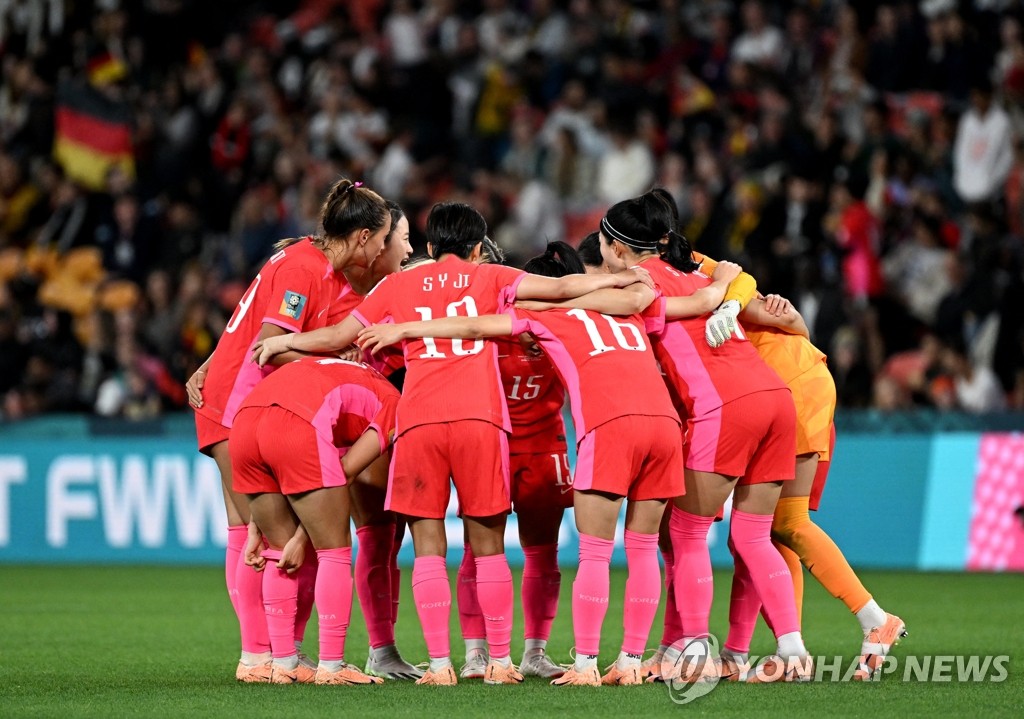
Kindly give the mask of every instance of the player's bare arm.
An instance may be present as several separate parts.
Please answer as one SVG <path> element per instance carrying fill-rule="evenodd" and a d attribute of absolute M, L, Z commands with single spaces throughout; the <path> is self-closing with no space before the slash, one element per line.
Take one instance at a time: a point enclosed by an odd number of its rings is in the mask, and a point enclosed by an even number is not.
<path fill-rule="evenodd" d="M 549 302 L 533 300 L 517 301 L 516 307 L 524 310 L 537 311 L 558 308 L 572 309 L 576 308 L 590 310 L 610 315 L 625 316 L 641 313 L 654 301 L 655 295 L 653 290 L 646 284 L 639 282 L 621 289 L 610 288 L 593 291 L 579 297 L 557 302 Z"/>
<path fill-rule="evenodd" d="M 356 341 L 364 350 L 374 354 L 383 348 L 404 340 L 427 337 L 436 338 L 453 338 L 472 339 L 512 335 L 513 319 L 506 315 L 486 315 L 478 317 L 451 317 L 425 321 L 410 322 L 393 325 L 375 325 L 366 328 L 360 332 Z"/>

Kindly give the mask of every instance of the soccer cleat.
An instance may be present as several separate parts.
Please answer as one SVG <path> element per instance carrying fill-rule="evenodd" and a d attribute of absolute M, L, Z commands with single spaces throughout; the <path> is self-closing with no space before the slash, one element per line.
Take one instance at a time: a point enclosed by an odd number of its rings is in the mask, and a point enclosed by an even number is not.
<path fill-rule="evenodd" d="M 646 678 L 647 683 L 659 682 L 692 683 L 717 682 L 720 678 L 718 661 L 707 657 L 691 658 L 682 655 L 676 662 L 670 665 L 663 661 L 660 671 L 652 674 Z"/>
<path fill-rule="evenodd" d="M 550 684 L 554 686 L 602 686 L 602 681 L 599 672 L 596 666 L 592 666 L 582 671 L 576 669 L 574 665 L 567 668 L 562 676 L 551 681 Z"/>
<path fill-rule="evenodd" d="M 271 659 L 265 662 L 251 666 L 239 661 L 236 671 L 236 680 L 245 683 L 269 683 L 271 680 L 272 672 Z"/>
<path fill-rule="evenodd" d="M 746 683 L 799 682 L 805 682 L 813 680 L 814 676 L 813 660 L 812 656 L 796 657 L 784 659 L 775 654 L 766 658 L 749 672 Z"/>
<path fill-rule="evenodd" d="M 733 657 L 728 655 L 724 655 L 717 661 L 720 679 L 723 681 L 734 682 L 740 681 L 746 682 L 750 674 L 750 666 L 749 662 L 740 663 Z"/>
<path fill-rule="evenodd" d="M 458 684 L 458 680 L 453 667 L 450 664 L 442 669 L 435 671 L 427 670 L 415 683 L 418 685 L 443 686 L 454 686 Z"/>
<path fill-rule="evenodd" d="M 408 663 L 398 653 L 378 658 L 371 649 L 365 666 L 364 673 L 371 676 L 392 680 L 406 681 L 419 679 L 424 675 L 424 671 Z"/>
<path fill-rule="evenodd" d="M 862 653 L 859 660 L 857 669 L 852 677 L 854 681 L 866 681 L 872 679 L 893 646 L 897 645 L 902 638 L 908 635 L 905 624 L 901 618 L 887 613 L 885 623 L 880 627 L 874 628 L 866 635 L 862 644 Z"/>
<path fill-rule="evenodd" d="M 372 677 L 362 672 L 355 666 L 346 663 L 337 671 L 331 671 L 321 666 L 316 669 L 314 683 L 318 685 L 359 685 L 382 684 L 383 680 L 378 677 Z"/>
<path fill-rule="evenodd" d="M 477 650 L 467 654 L 466 660 L 460 671 L 460 677 L 464 679 L 480 679 L 484 677 L 487 669 L 489 659 L 486 652 Z"/>
<path fill-rule="evenodd" d="M 663 656 L 662 652 L 656 651 L 654 655 L 640 664 L 640 674 L 642 678 L 646 680 L 653 675 L 659 675 Z"/>
<path fill-rule="evenodd" d="M 641 672 L 641 665 L 637 664 L 624 669 L 620 669 L 613 663 L 601 678 L 602 685 L 616 685 L 620 686 L 631 685 L 640 685 L 644 683 L 644 678 Z"/>
<path fill-rule="evenodd" d="M 295 669 L 288 669 L 282 666 L 276 664 L 272 664 L 271 669 L 270 683 L 279 684 L 311 684 L 315 682 L 316 670 L 304 665 L 300 662 Z"/>
<path fill-rule="evenodd" d="M 521 673 L 525 676 L 533 676 L 550 679 L 560 677 L 565 671 L 565 669 L 551 660 L 544 651 L 535 651 L 525 654 L 519 668 Z"/>
<path fill-rule="evenodd" d="M 510 663 L 506 666 L 492 660 L 488 662 L 483 680 L 485 684 L 492 685 L 521 684 L 524 680 L 524 677 L 514 665 Z"/>
<path fill-rule="evenodd" d="M 318 664 L 311 659 L 306 655 L 300 651 L 297 654 L 300 666 L 301 665 L 311 669 L 315 674 Z"/>

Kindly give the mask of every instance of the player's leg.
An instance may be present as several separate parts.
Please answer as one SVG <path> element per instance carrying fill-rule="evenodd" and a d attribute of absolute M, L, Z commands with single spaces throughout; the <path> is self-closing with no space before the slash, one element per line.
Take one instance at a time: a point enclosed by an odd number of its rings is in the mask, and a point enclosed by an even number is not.
<path fill-rule="evenodd" d="M 640 667 L 660 599 L 662 583 L 658 561 L 658 532 L 666 505 L 666 500 L 645 500 L 635 501 L 630 499 L 627 504 L 624 539 L 628 573 L 626 585 L 623 621 L 624 633 L 620 652 L 615 664 L 602 678 L 604 684 L 641 684 L 644 678 Z"/>
<path fill-rule="evenodd" d="M 413 597 L 423 632 L 429 657 L 429 669 L 416 683 L 431 685 L 454 685 L 458 681 L 450 659 L 449 623 L 452 594 L 445 563 L 447 548 L 444 519 L 450 497 L 451 461 L 449 455 L 449 424 L 431 424 L 414 427 L 400 435 L 393 449 L 385 508 L 407 518 L 415 552 L 412 580 Z"/>
<path fill-rule="evenodd" d="M 313 681 L 314 671 L 300 665 L 294 637 L 298 598 L 298 578 L 296 570 L 289 571 L 278 567 L 284 548 L 297 532 L 298 521 L 292 512 L 288 501 L 282 494 L 269 492 L 249 495 L 252 518 L 261 531 L 267 546 L 261 553 L 266 562 L 261 576 L 264 606 L 273 657 L 271 683 L 308 683 Z"/>
<path fill-rule="evenodd" d="M 507 516 L 511 508 L 508 445 L 507 434 L 499 427 L 483 421 L 463 421 L 448 425 L 452 481 L 457 491 L 469 545 L 473 553 L 477 579 L 477 598 L 484 617 L 489 659 L 483 682 L 489 684 L 510 684 L 522 682 L 523 678 L 511 661 L 510 649 L 513 620 L 514 594 L 511 573 L 504 551 L 504 533 Z"/>
<path fill-rule="evenodd" d="M 674 595 L 674 565 L 675 561 L 669 531 L 669 525 L 673 506 L 670 501 L 665 508 L 659 530 L 659 549 L 664 565 L 665 605 L 662 635 L 655 653 L 641 664 L 641 674 L 646 677 L 659 673 L 663 657 L 667 649 L 684 638 Z"/>
<path fill-rule="evenodd" d="M 475 556 L 468 540 L 468 529 L 464 528 L 465 541 L 463 548 L 463 556 L 457 574 L 457 605 L 460 628 L 465 646 L 465 661 L 460 670 L 460 677 L 467 679 L 483 679 L 489 659 L 486 627 L 477 592 L 477 573 Z"/>
<path fill-rule="evenodd" d="M 416 554 L 412 578 L 413 595 L 424 634 L 429 660 L 428 670 L 418 683 L 447 685 L 457 683 L 450 657 L 449 623 L 452 594 L 445 563 L 447 544 L 443 519 L 409 517 L 409 526 Z"/>
<path fill-rule="evenodd" d="M 543 454 L 518 455 L 528 466 L 517 468 L 517 456 L 512 457 L 512 488 L 513 502 L 518 518 L 519 536 L 524 555 L 522 582 L 522 599 L 524 618 L 524 653 L 520 668 L 523 674 L 551 679 L 559 676 L 565 671 L 548 657 L 546 649 L 553 621 L 557 612 L 562 577 L 558 565 L 558 537 L 565 507 L 572 505 L 572 489 L 565 486 L 564 478 L 568 476 L 568 463 L 564 453 Z"/>
<path fill-rule="evenodd" d="M 713 596 L 713 579 L 707 535 L 719 511 L 735 485 L 737 477 L 689 469 L 685 470 L 686 494 L 674 500 L 670 521 L 670 532 L 675 563 L 674 592 L 683 634 L 682 653 L 678 644 L 666 653 L 662 671 L 672 669 L 670 676 L 677 671 L 687 678 L 704 676 L 709 670 L 709 651 L 707 639 L 709 632 L 709 619 Z"/>
<path fill-rule="evenodd" d="M 599 685 L 602 680 L 597 666 L 602 625 L 607 611 L 610 593 L 610 568 L 617 517 L 624 498 L 577 487 L 574 491 L 575 519 L 580 541 L 579 564 L 572 591 L 572 613 L 576 656 L 574 664 L 563 676 L 553 681 L 553 685 Z M 592 431 L 581 444 L 581 456 L 592 454 Z M 583 472 L 587 472 L 588 463 L 586 457 L 581 464 Z"/>
<path fill-rule="evenodd" d="M 315 680 L 317 684 L 363 684 L 381 683 L 380 679 L 366 675 L 356 667 L 344 661 L 345 645 L 351 612 L 353 590 L 351 537 L 349 525 L 350 500 L 348 486 L 330 486 L 300 494 L 288 495 L 292 508 L 306 530 L 317 554 L 319 565 L 316 582 L 315 599 L 318 612 L 320 649 L 318 666 Z"/>
<path fill-rule="evenodd" d="M 396 526 L 394 514 L 384 510 L 388 469 L 388 458 L 385 454 L 373 462 L 349 488 L 352 511 L 358 543 L 354 569 L 356 592 L 367 626 L 370 648 L 365 671 L 369 674 L 391 679 L 416 679 L 423 674 L 402 659 L 395 645 L 393 614 L 393 594 L 398 592 L 398 586 L 392 587 L 392 563 Z"/>
<path fill-rule="evenodd" d="M 271 650 L 262 593 L 263 576 L 245 563 L 244 550 L 249 538 L 249 510 L 247 497 L 233 488 L 237 473 L 242 481 L 254 481 L 257 489 L 276 492 L 276 485 L 266 477 L 265 470 L 259 466 L 258 429 L 258 412 L 250 410 L 239 414 L 234 443 L 220 441 L 209 447 L 207 452 L 217 464 L 222 480 L 222 488 L 229 524 L 229 550 L 226 556 L 225 574 L 229 579 L 229 590 L 234 592 L 234 606 L 239 623 L 242 651 L 235 678 L 244 682 L 269 682 Z M 232 458 L 234 454 L 240 455 L 236 473 Z"/>
<path fill-rule="evenodd" d="M 785 486 L 777 507 L 772 527 L 773 538 L 794 552 L 823 587 L 846 605 L 859 621 L 864 636 L 861 665 L 857 673 L 856 679 L 869 679 L 892 645 L 905 633 L 905 626 L 901 619 L 884 611 L 863 585 L 841 551 L 829 535 L 810 519 L 808 508 L 809 498 L 818 468 L 818 454 L 800 456 L 797 461 L 797 480 Z"/>

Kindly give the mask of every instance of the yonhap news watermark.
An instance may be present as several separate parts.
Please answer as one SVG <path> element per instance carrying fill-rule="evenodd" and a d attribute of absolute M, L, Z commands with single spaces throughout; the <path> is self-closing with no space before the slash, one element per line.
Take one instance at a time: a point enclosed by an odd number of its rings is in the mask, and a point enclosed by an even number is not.
<path fill-rule="evenodd" d="M 866 682 L 897 681 L 911 683 L 1001 683 L 1008 679 L 1011 657 L 1006 655 L 889 655 L 882 659 L 876 670 Z M 815 656 L 789 660 L 795 667 L 797 663 L 806 668 L 802 682 L 827 683 L 854 682 L 860 666 L 859 658 L 842 656 Z M 718 684 L 730 681 L 713 672 L 705 672 L 699 681 L 689 683 L 685 678 L 665 679 L 671 701 L 679 704 L 688 704 L 714 691 Z M 751 657 L 748 671 L 743 680 L 765 683 L 775 681 L 772 675 L 780 660 L 777 656 Z"/>

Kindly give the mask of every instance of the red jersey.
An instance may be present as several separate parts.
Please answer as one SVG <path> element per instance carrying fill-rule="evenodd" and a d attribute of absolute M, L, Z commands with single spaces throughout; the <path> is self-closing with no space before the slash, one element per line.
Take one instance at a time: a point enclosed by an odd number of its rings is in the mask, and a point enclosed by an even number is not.
<path fill-rule="evenodd" d="M 485 340 L 437 339 L 427 338 L 406 340 L 402 346 L 407 372 L 399 412 L 398 434 L 420 425 L 461 420 L 483 420 L 510 431 L 510 424 L 499 375 L 495 342 Z M 520 270 L 492 264 L 478 265 L 449 255 L 445 260 L 390 275 L 380 282 L 352 315 L 366 326 L 387 321 L 398 323 L 454 316 L 479 316 L 497 313 L 506 298 L 514 298 L 516 285 L 526 275 Z"/>
<path fill-rule="evenodd" d="M 337 294 L 328 313 L 328 325 L 335 325 L 340 323 L 352 313 L 364 300 L 366 296 L 358 294 L 345 278 L 344 274 L 340 272 L 336 275 L 338 279 L 336 284 Z M 393 372 L 405 366 L 401 351 L 389 346 L 375 356 L 365 352 L 362 361 L 386 376 L 390 376 Z"/>
<path fill-rule="evenodd" d="M 655 354 L 673 394 L 680 412 L 698 418 L 730 401 L 754 392 L 786 388 L 776 373 L 766 365 L 742 331 L 718 348 L 709 347 L 705 338 L 705 325 L 708 315 L 665 322 L 665 299 L 659 297 L 644 314 L 647 330 L 654 341 Z M 643 261 L 643 268 L 649 271 L 659 291 L 666 296 L 687 296 L 711 284 L 712 280 L 698 270 L 686 273 L 677 270 L 658 257 Z"/>
<path fill-rule="evenodd" d="M 644 329 L 644 321 L 639 316 L 613 317 L 582 309 L 554 309 L 536 313 L 510 308 L 506 309 L 513 318 L 513 336 L 528 331 L 537 339 L 555 367 L 568 394 L 576 430 L 577 444 L 591 430 L 615 418 L 631 415 L 665 416 L 679 422 Z"/>
<path fill-rule="evenodd" d="M 209 419 L 229 428 L 241 402 L 260 380 L 275 369 L 270 366 L 262 368 L 250 361 L 252 349 L 264 323 L 276 325 L 290 332 L 303 332 L 326 326 L 332 301 L 337 293 L 337 279 L 330 263 L 322 252 L 312 245 L 311 238 L 306 238 L 274 254 L 256 276 L 242 297 L 220 339 L 212 358 L 203 390 L 203 407 L 195 410 Z"/>
<path fill-rule="evenodd" d="M 384 448 L 393 437 L 395 417 L 399 393 L 381 374 L 366 365 L 333 358 L 306 357 L 285 365 L 257 385 L 243 401 L 240 408 L 279 406 L 310 423 L 319 434 L 339 448 L 348 448 L 369 428 L 376 428 Z"/>
<path fill-rule="evenodd" d="M 564 424 L 561 411 L 564 403 L 565 392 L 557 373 L 549 358 L 544 354 L 534 354 L 525 349 L 517 337 L 497 342 L 499 365 L 512 431 L 509 443 L 509 454 L 564 452 L 566 444 Z"/>

